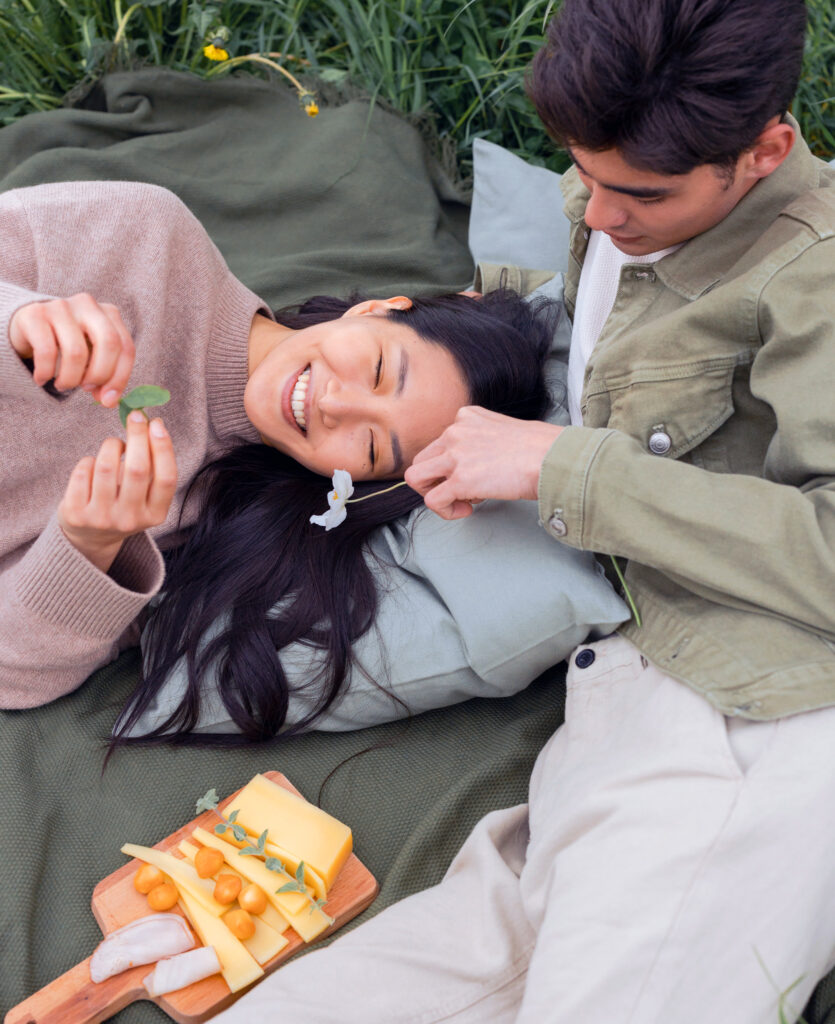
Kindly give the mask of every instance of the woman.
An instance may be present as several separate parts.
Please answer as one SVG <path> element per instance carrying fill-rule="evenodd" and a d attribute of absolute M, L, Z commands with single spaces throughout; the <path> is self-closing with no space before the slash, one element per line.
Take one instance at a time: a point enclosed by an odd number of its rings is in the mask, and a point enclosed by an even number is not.
<path fill-rule="evenodd" d="M 480 404 L 508 414 L 537 417 L 547 403 L 541 368 L 553 320 L 502 292 L 479 301 L 462 295 L 422 301 L 402 297 L 346 303 L 320 299 L 279 321 L 234 277 L 198 222 L 172 193 L 144 184 L 87 182 L 40 186 L 0 195 L 4 247 L 0 259 L 0 457 L 3 485 L 0 552 L 0 703 L 7 708 L 39 705 L 74 688 L 122 647 L 165 576 L 161 547 L 171 552 L 164 594 L 151 625 L 152 650 L 133 712 L 139 715 L 179 656 L 188 659 L 190 688 L 171 725 L 181 734 L 193 727 L 202 675 L 213 658 L 220 657 L 220 692 L 245 738 L 272 736 L 284 721 L 288 694 L 277 651 L 296 639 L 323 644 L 329 652 L 320 707 L 297 728 L 307 725 L 332 702 L 345 678 L 351 642 L 373 623 L 376 595 L 361 549 L 372 528 L 418 505 L 421 498 L 404 488 L 357 506 L 337 533 L 325 536 L 307 521 L 324 503 L 328 477 L 338 467 L 367 482 L 357 496 L 382 488 L 377 481 L 396 477 L 466 404 Z M 129 380 L 169 388 L 166 422 L 134 412 L 128 417 L 126 442 L 115 437 L 113 411 Z M 230 624 L 210 645 L 200 645 L 204 630 L 223 614 Z"/>

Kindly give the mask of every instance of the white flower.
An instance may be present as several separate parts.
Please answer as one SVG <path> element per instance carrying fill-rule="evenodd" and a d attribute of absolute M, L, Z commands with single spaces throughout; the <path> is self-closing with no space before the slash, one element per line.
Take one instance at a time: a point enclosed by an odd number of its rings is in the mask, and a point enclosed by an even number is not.
<path fill-rule="evenodd" d="M 323 526 L 328 531 L 340 525 L 347 517 L 346 503 L 353 493 L 354 489 L 350 473 L 345 470 L 335 470 L 332 479 L 333 490 L 329 492 L 327 497 L 329 508 L 324 514 L 311 516 L 309 521 L 313 524 Z"/>

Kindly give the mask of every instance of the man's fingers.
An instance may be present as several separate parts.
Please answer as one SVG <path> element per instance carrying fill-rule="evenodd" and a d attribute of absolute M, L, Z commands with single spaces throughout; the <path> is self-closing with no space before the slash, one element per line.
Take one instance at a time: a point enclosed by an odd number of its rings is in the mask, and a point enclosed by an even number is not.
<path fill-rule="evenodd" d="M 173 445 L 161 419 L 157 418 L 152 421 L 149 429 L 153 474 L 148 496 L 148 511 L 157 523 L 163 522 L 167 515 L 177 487 L 177 467 Z"/>

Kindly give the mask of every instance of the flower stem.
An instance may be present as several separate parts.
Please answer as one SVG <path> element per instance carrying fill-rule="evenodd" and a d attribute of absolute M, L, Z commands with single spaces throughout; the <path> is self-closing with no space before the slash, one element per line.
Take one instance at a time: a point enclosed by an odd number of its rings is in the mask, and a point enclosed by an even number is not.
<path fill-rule="evenodd" d="M 346 504 L 362 502 L 369 499 L 389 492 L 406 485 L 406 481 L 402 480 L 387 488 L 373 492 L 372 493 L 359 498 L 346 500 Z"/>
<path fill-rule="evenodd" d="M 622 572 L 614 555 L 609 555 L 617 575 L 623 588 L 624 594 L 635 619 L 636 625 L 640 628 L 642 624 L 641 618 L 633 599 Z"/>

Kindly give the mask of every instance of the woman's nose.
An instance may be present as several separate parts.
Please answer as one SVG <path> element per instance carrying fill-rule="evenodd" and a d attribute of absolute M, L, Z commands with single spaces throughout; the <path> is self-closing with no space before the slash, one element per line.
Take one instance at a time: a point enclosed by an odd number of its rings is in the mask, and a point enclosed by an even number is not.
<path fill-rule="evenodd" d="M 602 189 L 595 187 L 586 208 L 584 218 L 587 225 L 591 230 L 609 231 L 624 227 L 628 217 L 627 213 L 616 196 L 606 195 Z"/>
<path fill-rule="evenodd" d="M 367 391 L 355 386 L 343 384 L 333 377 L 327 384 L 319 400 L 319 410 L 324 426 L 331 429 L 344 424 L 369 417 L 369 403 L 370 397 Z"/>

